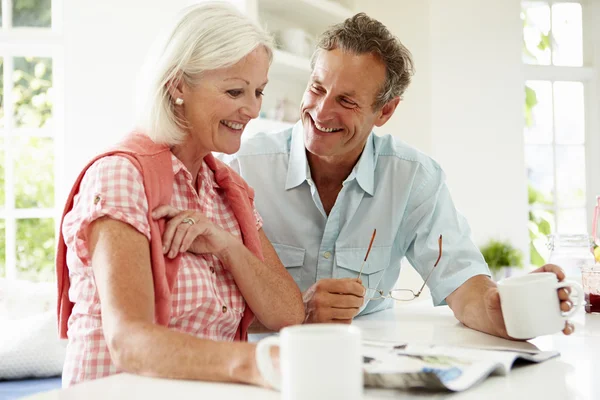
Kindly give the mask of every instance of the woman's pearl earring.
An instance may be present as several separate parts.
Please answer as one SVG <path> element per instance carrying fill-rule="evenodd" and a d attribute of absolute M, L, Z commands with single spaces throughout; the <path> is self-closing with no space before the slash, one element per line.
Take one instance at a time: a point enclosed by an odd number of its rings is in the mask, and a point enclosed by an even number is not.
<path fill-rule="evenodd" d="M 183 99 L 178 97 L 177 99 L 176 97 L 175 104 L 179 106 L 183 104 L 184 102 L 184 100 Z"/>

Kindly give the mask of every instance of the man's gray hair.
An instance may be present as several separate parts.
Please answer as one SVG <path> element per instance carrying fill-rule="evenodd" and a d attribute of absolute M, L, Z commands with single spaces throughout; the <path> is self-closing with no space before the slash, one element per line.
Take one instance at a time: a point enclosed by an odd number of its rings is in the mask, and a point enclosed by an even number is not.
<path fill-rule="evenodd" d="M 347 19 L 342 23 L 333 26 L 323 33 L 320 38 L 315 52 L 311 60 L 311 65 L 313 69 L 319 52 L 323 50 L 328 51 L 338 48 L 358 55 L 365 54 L 372 54 L 378 57 L 384 64 L 386 68 L 386 78 L 384 84 L 376 98 L 373 105 L 373 109 L 379 109 L 395 97 L 401 97 L 410 83 L 414 70 L 414 66 L 411 53 L 382 23 L 361 12 Z"/>
<path fill-rule="evenodd" d="M 258 25 L 233 6 L 223 2 L 209 2 L 190 6 L 182 10 L 171 26 L 167 27 L 155 43 L 144 66 L 142 77 L 138 83 L 138 94 L 136 127 L 156 142 L 171 145 L 179 144 L 184 140 L 186 132 L 185 122 L 178 119 L 175 111 L 174 100 L 169 92 L 168 86 L 183 82 L 191 87 L 197 85 L 204 71 L 222 68 L 233 65 L 260 46 L 264 47 L 271 62 L 272 58 L 273 38 Z"/>

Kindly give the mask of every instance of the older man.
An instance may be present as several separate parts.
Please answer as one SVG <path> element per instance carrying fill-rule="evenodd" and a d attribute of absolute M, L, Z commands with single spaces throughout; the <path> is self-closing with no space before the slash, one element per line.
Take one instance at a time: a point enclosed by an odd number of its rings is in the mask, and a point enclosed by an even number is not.
<path fill-rule="evenodd" d="M 460 321 L 471 328 L 498 336 L 507 337 L 500 307 L 499 295 L 482 255 L 470 238 L 470 229 L 465 219 L 455 209 L 441 168 L 435 161 L 392 136 L 376 136 L 371 129 L 383 126 L 392 116 L 411 80 L 413 65 L 410 53 L 380 22 L 360 13 L 323 33 L 312 60 L 312 72 L 301 106 L 301 120 L 292 128 L 276 134 L 258 135 L 247 140 L 237 154 L 227 160 L 256 190 L 256 205 L 264 221 L 264 229 L 282 261 L 303 292 L 308 322 L 350 322 L 356 315 L 378 311 L 390 306 L 393 299 L 383 297 L 394 287 L 400 273 L 400 260 L 405 256 L 428 284 L 435 305 L 448 304 Z M 567 291 L 558 292 L 563 311 L 571 308 Z M 555 272 L 560 279 L 565 278 L 560 268 L 548 264 L 540 270 Z M 377 232 L 367 262 L 363 264 L 374 228 Z M 564 334 L 573 333 L 573 325 L 566 323 Z M 440 252 L 440 240 L 442 249 L 439 264 L 434 268 Z"/>

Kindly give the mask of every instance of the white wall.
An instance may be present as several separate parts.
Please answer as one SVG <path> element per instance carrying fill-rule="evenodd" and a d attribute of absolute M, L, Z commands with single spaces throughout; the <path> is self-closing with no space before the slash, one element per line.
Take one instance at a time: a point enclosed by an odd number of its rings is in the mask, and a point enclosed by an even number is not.
<path fill-rule="evenodd" d="M 78 172 L 88 160 L 102 149 L 116 141 L 132 128 L 136 79 L 147 51 L 162 24 L 181 8 L 192 2 L 187 0 L 154 1 L 150 7 L 148 0 L 66 0 L 64 6 L 65 70 L 65 143 L 67 159 L 65 163 L 65 181 L 68 185 L 63 192 L 69 189 Z"/>
<path fill-rule="evenodd" d="M 404 96 L 404 101 L 400 103 L 392 118 L 378 132 L 391 134 L 400 138 L 404 141 L 424 152 L 429 153 L 431 148 L 432 110 L 431 52 L 430 27 L 430 0 L 358 0 L 357 5 L 357 10 L 362 11 L 379 20 L 389 28 L 412 53 L 415 64 L 415 74 L 412 82 Z"/>
<path fill-rule="evenodd" d="M 455 201 L 470 222 L 478 242 L 491 236 L 508 239 L 525 250 L 527 246 L 527 203 L 523 132 L 523 73 L 521 59 L 522 38 L 519 0 L 507 0 L 491 2 L 476 0 L 456 0 L 451 2 L 436 0 L 431 15 L 433 114 L 432 136 L 433 156 L 444 166 Z"/>
<path fill-rule="evenodd" d="M 409 89 L 395 117 L 379 131 L 393 134 L 431 155 L 442 165 L 448 176 L 448 183 L 457 206 L 470 222 L 475 240 L 479 245 L 491 237 L 508 239 L 525 251 L 527 247 L 527 206 L 523 143 L 523 119 L 522 115 L 523 77 L 521 62 L 521 28 L 519 0 L 507 0 L 491 2 L 472 0 L 441 1 L 437 0 L 358 0 L 358 8 L 386 24 L 413 53 L 417 72 L 413 84 Z"/>

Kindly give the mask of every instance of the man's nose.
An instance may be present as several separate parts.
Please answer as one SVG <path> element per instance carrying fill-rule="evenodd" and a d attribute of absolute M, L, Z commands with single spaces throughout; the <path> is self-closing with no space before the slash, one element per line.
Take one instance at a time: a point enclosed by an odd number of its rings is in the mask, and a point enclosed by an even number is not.
<path fill-rule="evenodd" d="M 318 120 L 323 121 L 329 120 L 333 117 L 335 113 L 335 109 L 336 105 L 335 100 L 332 96 L 323 96 L 318 100 L 316 110 L 316 116 Z"/>

